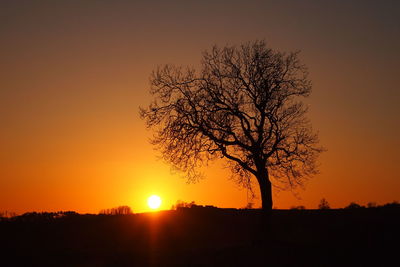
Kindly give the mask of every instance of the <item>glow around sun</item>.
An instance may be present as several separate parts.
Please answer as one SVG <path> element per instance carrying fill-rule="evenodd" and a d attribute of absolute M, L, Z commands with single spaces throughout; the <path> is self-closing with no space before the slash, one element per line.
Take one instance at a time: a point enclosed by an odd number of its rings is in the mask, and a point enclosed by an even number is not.
<path fill-rule="evenodd" d="M 160 206 L 162 201 L 160 197 L 156 195 L 151 195 L 148 199 L 147 201 L 148 205 L 151 209 L 158 209 Z"/>

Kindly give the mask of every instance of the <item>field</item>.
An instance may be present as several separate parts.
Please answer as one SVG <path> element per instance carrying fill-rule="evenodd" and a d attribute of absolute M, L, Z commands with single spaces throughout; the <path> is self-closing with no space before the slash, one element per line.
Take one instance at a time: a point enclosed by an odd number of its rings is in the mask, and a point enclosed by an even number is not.
<path fill-rule="evenodd" d="M 0 231 L 1 251 L 0 266 L 198 266 L 386 266 L 398 264 L 400 232 L 400 208 L 371 208 L 328 210 L 276 210 L 268 217 L 258 210 L 243 210 L 208 208 L 190 208 L 152 213 L 125 215 L 83 215 L 72 213 L 55 214 L 51 213 L 38 214 L 34 213 L 0 221 Z"/>

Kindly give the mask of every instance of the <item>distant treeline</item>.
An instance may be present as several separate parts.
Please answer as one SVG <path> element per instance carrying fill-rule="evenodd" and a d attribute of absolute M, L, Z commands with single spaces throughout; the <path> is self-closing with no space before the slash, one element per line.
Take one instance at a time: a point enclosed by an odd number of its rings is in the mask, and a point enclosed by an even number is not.
<path fill-rule="evenodd" d="M 104 209 L 99 212 L 99 214 L 104 215 L 122 215 L 133 214 L 133 213 L 132 209 L 128 206 L 119 206 L 119 207 L 108 209 Z"/>
<path fill-rule="evenodd" d="M 346 209 L 352 209 L 371 208 L 400 208 L 400 204 L 396 201 L 392 201 L 394 202 L 384 204 L 382 205 L 378 205 L 374 202 L 368 202 L 366 206 L 358 204 L 359 203 L 353 202 L 343 208 Z M 323 210 L 331 209 L 329 202 L 324 198 L 322 198 L 318 206 L 318 209 Z M 293 210 L 304 210 L 307 208 L 304 206 L 294 206 L 290 208 Z"/>
<path fill-rule="evenodd" d="M 73 211 L 59 211 L 57 212 L 31 212 L 25 213 L 21 215 L 16 215 L 12 217 L 9 217 L 1 216 L 4 213 L 0 213 L 0 217 L 0 221 L 12 221 L 16 220 L 21 221 L 51 221 L 62 218 L 78 216 L 82 216 L 83 215 Z"/>
<path fill-rule="evenodd" d="M 34 221 L 38 220 L 43 221 L 50 221 L 63 218 L 69 218 L 79 216 L 98 216 L 95 214 L 80 214 L 74 211 L 41 212 L 30 212 L 19 215 L 13 212 L 6 211 L 4 212 L 0 212 L 0 221 L 11 221 L 15 220 L 22 221 Z M 364 206 L 356 203 L 352 202 L 342 209 L 400 209 L 400 203 L 393 201 L 395 202 L 388 203 L 381 205 L 371 202 Z M 101 216 L 114 216 L 134 214 L 132 210 L 129 206 L 120 206 L 115 208 L 105 209 L 101 210 L 98 215 Z M 172 210 L 191 209 L 218 209 L 218 207 L 206 205 L 206 206 L 201 205 L 197 205 L 194 201 L 190 202 L 179 201 L 171 207 Z M 322 199 L 317 209 L 326 210 L 331 209 L 329 204 L 326 199 Z M 290 208 L 293 210 L 306 210 L 305 206 L 295 206 Z M 248 209 L 246 206 L 244 209 Z"/>

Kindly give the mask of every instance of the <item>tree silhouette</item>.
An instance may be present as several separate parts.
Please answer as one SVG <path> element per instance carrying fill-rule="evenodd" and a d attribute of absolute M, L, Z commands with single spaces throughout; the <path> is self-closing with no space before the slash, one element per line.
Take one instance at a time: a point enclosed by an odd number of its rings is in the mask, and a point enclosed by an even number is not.
<path fill-rule="evenodd" d="M 308 108 L 297 98 L 310 96 L 311 86 L 306 67 L 300 63 L 297 52 L 285 54 L 268 48 L 263 40 L 238 46 L 228 46 L 221 48 L 214 46 L 211 50 L 203 53 L 201 68 L 198 72 L 194 68 L 169 65 L 157 68 L 150 76 L 151 87 L 150 91 L 154 98 L 151 104 L 146 108 L 140 108 L 141 117 L 145 120 L 148 128 L 157 128 L 152 142 L 161 153 L 164 159 L 176 169 L 185 173 L 191 182 L 199 177 L 198 167 L 210 160 L 224 158 L 237 182 L 244 186 L 251 187 L 251 177 L 255 177 L 260 188 L 262 200 L 262 209 L 267 210 L 272 209 L 271 181 L 294 187 L 303 183 L 304 179 L 316 173 L 316 158 L 322 150 L 318 145 L 318 137 L 312 130 L 309 120 L 305 116 Z"/>
<path fill-rule="evenodd" d="M 108 209 L 106 209 L 100 210 L 99 214 L 108 215 L 126 215 L 131 214 L 133 213 L 131 208 L 128 206 L 119 206 L 114 208 Z"/>
<path fill-rule="evenodd" d="M 330 209 L 330 206 L 328 202 L 325 198 L 322 198 L 318 206 L 319 209 L 324 210 Z"/>

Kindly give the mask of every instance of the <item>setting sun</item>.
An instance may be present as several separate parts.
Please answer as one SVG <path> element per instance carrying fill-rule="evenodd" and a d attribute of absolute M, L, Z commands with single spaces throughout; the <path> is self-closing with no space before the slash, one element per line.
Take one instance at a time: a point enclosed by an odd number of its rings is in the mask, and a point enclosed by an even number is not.
<path fill-rule="evenodd" d="M 160 207 L 161 203 L 162 202 L 160 197 L 156 195 L 151 195 L 148 199 L 147 204 L 148 202 L 148 206 L 152 209 L 158 209 Z"/>

